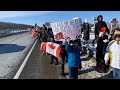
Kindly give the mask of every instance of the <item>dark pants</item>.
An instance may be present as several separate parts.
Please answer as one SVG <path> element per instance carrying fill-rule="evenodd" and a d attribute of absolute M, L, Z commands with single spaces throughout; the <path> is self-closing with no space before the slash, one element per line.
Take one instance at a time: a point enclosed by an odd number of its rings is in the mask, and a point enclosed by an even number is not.
<path fill-rule="evenodd" d="M 52 55 L 51 56 L 51 62 L 54 62 L 53 59 L 57 60 L 56 61 L 57 64 L 58 62 L 58 61 L 57 57 L 56 57 Z"/>
<path fill-rule="evenodd" d="M 83 40 L 83 45 L 84 45 L 88 44 L 88 40 Z"/>
<path fill-rule="evenodd" d="M 69 79 L 78 79 L 78 67 L 69 67 Z"/>
<path fill-rule="evenodd" d="M 65 58 L 62 58 L 61 63 L 61 73 L 64 74 L 64 70 Z"/>
<path fill-rule="evenodd" d="M 96 35 L 95 38 L 92 42 L 92 45 L 96 44 L 95 43 L 95 41 L 98 42 L 98 37 Z"/>
<path fill-rule="evenodd" d="M 39 34 L 37 37 L 37 38 L 39 42 L 41 42 L 41 38 Z"/>

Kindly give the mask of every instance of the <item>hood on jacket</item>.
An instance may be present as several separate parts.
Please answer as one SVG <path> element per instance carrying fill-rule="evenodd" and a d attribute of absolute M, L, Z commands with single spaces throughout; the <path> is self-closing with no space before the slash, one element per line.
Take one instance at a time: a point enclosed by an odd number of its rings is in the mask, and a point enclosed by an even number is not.
<path fill-rule="evenodd" d="M 101 17 L 103 21 L 103 16 L 101 15 L 100 14 L 97 18 L 98 22 L 100 17 Z"/>

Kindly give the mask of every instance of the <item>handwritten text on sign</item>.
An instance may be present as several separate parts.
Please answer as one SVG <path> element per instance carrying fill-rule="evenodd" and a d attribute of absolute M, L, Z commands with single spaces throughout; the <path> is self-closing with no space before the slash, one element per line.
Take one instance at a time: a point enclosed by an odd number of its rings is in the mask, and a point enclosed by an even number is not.
<path fill-rule="evenodd" d="M 52 28 L 54 36 L 55 39 L 59 40 L 60 39 L 64 39 L 68 37 L 72 37 L 70 38 L 74 40 L 75 39 L 77 38 L 75 37 L 81 34 L 81 26 L 82 22 L 80 18 L 72 20 L 71 21 L 59 22 L 52 23 L 50 24 Z"/>

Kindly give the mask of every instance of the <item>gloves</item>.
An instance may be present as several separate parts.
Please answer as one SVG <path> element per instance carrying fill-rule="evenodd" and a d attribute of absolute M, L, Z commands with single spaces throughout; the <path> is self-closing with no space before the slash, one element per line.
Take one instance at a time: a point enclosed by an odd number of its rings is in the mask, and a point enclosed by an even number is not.
<path fill-rule="evenodd" d="M 106 39 L 102 41 L 105 43 L 107 43 L 109 41 Z"/>
<path fill-rule="evenodd" d="M 100 38 L 103 34 L 101 31 L 99 34 L 99 36 Z"/>

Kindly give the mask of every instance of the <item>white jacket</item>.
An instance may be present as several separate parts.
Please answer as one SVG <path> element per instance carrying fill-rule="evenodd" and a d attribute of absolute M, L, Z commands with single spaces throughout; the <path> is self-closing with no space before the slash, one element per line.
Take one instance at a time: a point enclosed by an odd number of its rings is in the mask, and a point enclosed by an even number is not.
<path fill-rule="evenodd" d="M 120 45 L 118 45 L 116 41 L 109 47 L 109 53 L 111 53 L 112 57 L 111 66 L 114 68 L 116 68 L 120 69 Z M 105 60 L 108 60 L 108 55 L 110 54 L 106 53 L 105 58 Z"/>

